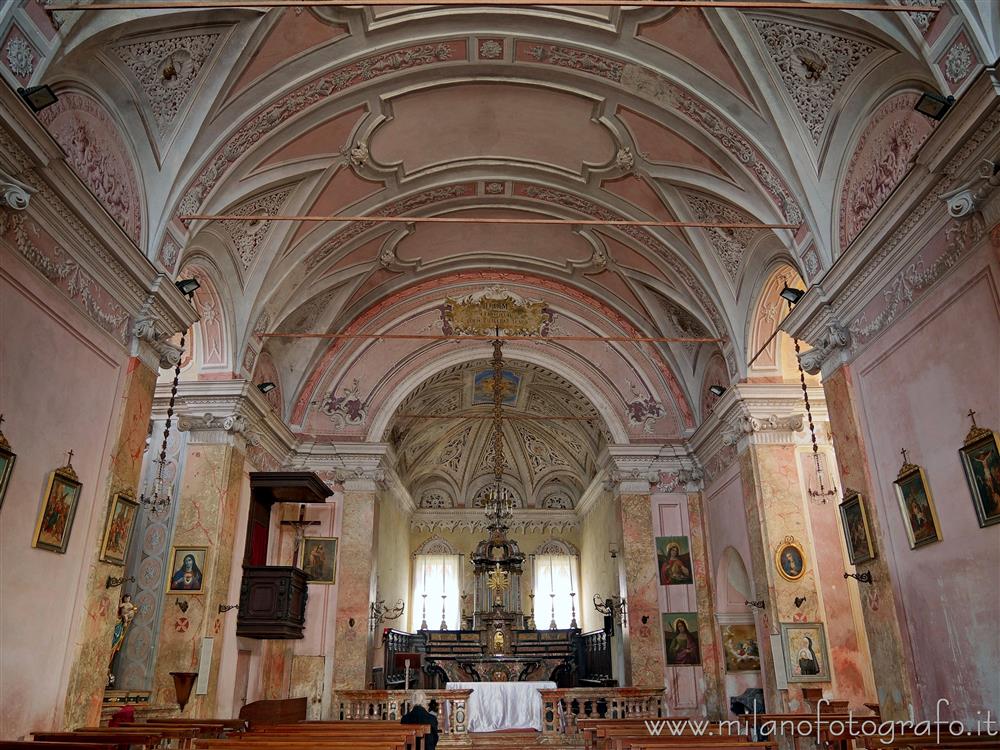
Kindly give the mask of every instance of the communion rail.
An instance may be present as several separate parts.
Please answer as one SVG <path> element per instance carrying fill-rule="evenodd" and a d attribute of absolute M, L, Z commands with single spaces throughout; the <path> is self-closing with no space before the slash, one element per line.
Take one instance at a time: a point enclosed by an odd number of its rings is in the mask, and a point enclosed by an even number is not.
<path fill-rule="evenodd" d="M 580 734 L 577 724 L 579 719 L 646 719 L 656 719 L 667 715 L 663 688 L 618 687 L 594 688 L 544 689 L 540 690 L 542 702 L 542 741 L 568 739 Z"/>
<path fill-rule="evenodd" d="M 467 726 L 467 703 L 472 689 L 429 689 L 425 690 L 371 690 L 341 691 L 336 694 L 336 703 L 338 707 L 338 718 L 345 721 L 360 720 L 380 720 L 397 723 L 415 705 L 427 706 L 431 699 L 438 701 L 439 747 L 445 747 L 471 744 Z"/>

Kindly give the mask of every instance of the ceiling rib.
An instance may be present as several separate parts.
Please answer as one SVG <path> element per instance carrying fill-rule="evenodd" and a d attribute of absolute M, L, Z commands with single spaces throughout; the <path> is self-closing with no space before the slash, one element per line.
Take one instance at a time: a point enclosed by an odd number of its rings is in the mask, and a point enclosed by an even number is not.
<path fill-rule="evenodd" d="M 477 335 L 415 334 L 372 334 L 350 333 L 300 333 L 266 332 L 257 335 L 266 338 L 299 338 L 344 339 L 401 340 L 430 340 L 509 341 L 566 341 L 575 342 L 594 341 L 628 343 L 724 343 L 727 339 L 707 337 L 694 337 L 584 336 L 561 335 L 553 336 Z"/>
<path fill-rule="evenodd" d="M 797 229 L 799 225 L 791 224 L 703 222 L 583 219 L 494 217 L 420 217 L 389 215 L 334 215 L 330 216 L 308 215 L 226 214 L 191 214 L 178 217 L 183 221 L 288 221 L 311 222 L 369 222 L 459 224 L 604 226 L 645 227 L 719 228 L 724 229 Z"/>
<path fill-rule="evenodd" d="M 519 0 L 413 0 L 404 4 L 412 6 L 470 6 L 493 7 L 538 6 L 596 6 L 729 8 L 742 10 L 783 9 L 791 7 L 797 10 L 840 10 L 903 13 L 938 13 L 942 9 L 931 4 L 904 6 L 870 2 L 832 1 L 798 3 L 778 0 Z M 148 9 L 155 10 L 251 8 L 366 6 L 399 6 L 399 0 L 380 0 L 365 2 L 354 0 L 262 0 L 258 2 L 249 2 L 226 0 L 142 0 L 134 2 L 97 2 L 90 4 L 66 3 L 54 3 L 44 6 L 51 11 L 126 10 Z"/>

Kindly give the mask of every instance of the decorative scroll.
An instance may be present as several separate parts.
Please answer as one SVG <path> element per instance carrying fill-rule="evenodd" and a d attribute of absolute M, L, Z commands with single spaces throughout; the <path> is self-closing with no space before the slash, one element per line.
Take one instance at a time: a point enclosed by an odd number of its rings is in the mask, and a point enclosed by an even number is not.
<path fill-rule="evenodd" d="M 552 321 L 552 313 L 543 301 L 527 299 L 500 287 L 496 286 L 459 298 L 446 298 L 442 314 L 445 334 L 491 335 L 498 329 L 506 335 L 526 336 L 545 335 Z"/>

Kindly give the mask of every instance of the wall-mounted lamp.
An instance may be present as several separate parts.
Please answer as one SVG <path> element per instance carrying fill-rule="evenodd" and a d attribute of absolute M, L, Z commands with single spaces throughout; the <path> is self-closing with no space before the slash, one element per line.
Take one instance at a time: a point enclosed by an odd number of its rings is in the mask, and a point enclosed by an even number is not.
<path fill-rule="evenodd" d="M 17 92 L 33 111 L 37 113 L 56 103 L 58 98 L 49 85 L 39 85 L 26 88 L 18 88 Z"/>
<path fill-rule="evenodd" d="M 273 390 L 278 386 L 274 383 L 269 381 L 267 382 L 263 382 L 257 385 L 257 387 L 261 393 L 266 394 Z"/>
<path fill-rule="evenodd" d="M 610 542 L 608 548 L 610 557 L 615 560 L 620 551 L 619 546 L 616 542 Z"/>
<path fill-rule="evenodd" d="M 914 110 L 934 120 L 941 120 L 953 105 L 955 100 L 953 96 L 942 97 L 938 94 L 924 91 L 914 107 Z"/>
<path fill-rule="evenodd" d="M 721 397 L 725 392 L 726 388 L 720 385 L 714 384 L 709 386 L 709 392 L 717 397 Z"/>
<path fill-rule="evenodd" d="M 106 580 L 106 589 L 109 589 L 121 586 L 126 582 L 135 583 L 135 576 L 123 577 L 114 577 L 109 575 Z"/>
<path fill-rule="evenodd" d="M 196 290 L 200 288 L 200 284 L 197 279 L 191 278 L 189 279 L 184 279 L 175 281 L 175 284 L 181 293 L 189 297 L 193 295 Z"/>
<path fill-rule="evenodd" d="M 766 605 L 764 600 L 760 600 L 752 601 L 746 600 L 745 603 L 746 606 L 764 610 Z"/>
<path fill-rule="evenodd" d="M 786 284 L 779 294 L 779 296 L 787 301 L 791 304 L 797 304 L 805 293 L 804 291 L 796 288 L 790 287 Z"/>
<path fill-rule="evenodd" d="M 370 605 L 369 627 L 371 632 L 375 632 L 380 624 L 384 621 L 394 620 L 402 616 L 405 610 L 405 604 L 402 599 L 399 599 L 394 607 L 388 607 L 383 600 L 378 600 Z"/>
<path fill-rule="evenodd" d="M 871 571 L 870 570 L 862 573 L 851 573 L 845 572 L 843 575 L 844 579 L 850 578 L 854 578 L 860 583 L 872 584 L 873 582 Z"/>
<path fill-rule="evenodd" d="M 802 604 L 806 601 L 806 597 L 802 596 L 803 597 L 795 597 L 793 601 L 796 608 L 801 608 Z"/>
<path fill-rule="evenodd" d="M 176 599 L 175 603 L 182 613 L 186 613 L 189 607 L 189 602 L 185 599 Z"/>
<path fill-rule="evenodd" d="M 239 604 L 220 604 L 218 607 L 219 614 L 223 614 L 231 610 L 239 608 Z"/>
<path fill-rule="evenodd" d="M 596 611 L 605 616 L 609 616 L 621 624 L 627 624 L 627 603 L 625 599 L 617 595 L 605 599 L 598 594 L 594 594 L 593 603 Z"/>

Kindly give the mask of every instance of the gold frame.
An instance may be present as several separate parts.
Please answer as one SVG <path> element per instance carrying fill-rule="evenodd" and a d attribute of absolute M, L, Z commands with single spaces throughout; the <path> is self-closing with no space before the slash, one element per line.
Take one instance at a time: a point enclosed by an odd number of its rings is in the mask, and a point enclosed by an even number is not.
<path fill-rule="evenodd" d="M 0 508 L 2 506 L 9 481 L 17 456 L 12 450 L 9 443 L 0 430 L 0 456 L 7 461 L 1 471 L 0 469 Z"/>
<path fill-rule="evenodd" d="M 780 622 L 780 635 L 782 647 L 782 654 L 787 682 L 792 684 L 797 683 L 830 682 L 831 678 L 831 671 L 830 654 L 824 624 L 820 622 Z M 791 662 L 791 631 L 797 629 L 816 629 L 820 644 L 814 644 L 814 651 L 818 649 L 822 652 L 823 669 L 816 675 L 792 675 L 793 668 Z"/>
<path fill-rule="evenodd" d="M 959 450 L 964 472 L 970 491 L 979 526 L 983 528 L 1000 523 L 1000 512 L 990 519 L 985 516 L 985 507 L 978 492 L 971 463 L 968 453 L 982 445 L 992 442 L 997 451 L 1000 452 L 1000 437 L 992 430 L 974 425 L 966 437 L 963 446 Z"/>
<path fill-rule="evenodd" d="M 209 559 L 209 546 L 187 545 L 172 545 L 170 549 L 168 569 L 165 577 L 166 583 L 165 593 L 173 595 L 200 595 L 204 594 L 208 579 Z M 174 562 L 179 551 L 204 551 L 205 554 L 203 566 L 201 568 L 202 580 L 202 584 L 201 588 L 197 590 L 181 589 L 175 589 L 171 588 L 172 579 L 174 571 Z"/>
<path fill-rule="evenodd" d="M 858 491 L 845 488 L 843 499 L 838 507 L 849 559 L 852 565 L 859 565 L 875 559 L 876 553 L 863 495 Z M 859 508 L 862 522 L 865 532 L 867 547 L 866 554 L 859 555 L 854 548 L 852 540 L 848 532 L 848 521 L 846 515 L 847 506 L 856 502 Z"/>
<path fill-rule="evenodd" d="M 108 556 L 108 544 L 114 515 L 120 501 L 124 504 L 133 506 L 135 511 L 128 529 L 123 548 L 127 554 L 128 548 L 131 542 L 138 516 L 139 503 L 129 494 L 125 492 L 115 492 L 110 499 L 101 546 L 99 560 L 107 563 L 124 566 L 125 562 L 124 556 L 120 561 L 116 558 Z"/>
<path fill-rule="evenodd" d="M 807 569 L 807 558 L 802 545 L 790 536 L 786 536 L 784 540 L 776 547 L 775 552 L 774 560 L 777 571 L 781 577 L 788 581 L 797 581 L 803 577 Z M 797 550 L 802 561 L 802 568 L 797 575 L 792 576 L 787 573 L 781 564 L 781 558 L 782 554 L 789 546 Z"/>
<path fill-rule="evenodd" d="M 904 463 L 893 483 L 896 489 L 897 500 L 902 517 L 910 548 L 914 549 L 943 540 L 941 529 L 931 491 L 924 471 L 921 466 L 908 463 Z M 906 508 L 902 485 L 916 476 L 918 476 L 927 501 L 935 534 L 934 538 L 929 538 L 918 542 L 915 538 Z"/>
<path fill-rule="evenodd" d="M 339 537 L 317 537 L 303 537 L 301 543 L 297 562 L 299 569 L 305 571 L 304 562 L 305 562 L 306 542 L 310 540 L 317 541 L 334 542 L 333 567 L 332 580 L 322 580 L 307 578 L 307 584 L 324 585 L 335 585 L 338 571 L 339 545 Z"/>
<path fill-rule="evenodd" d="M 61 554 L 65 554 L 69 541 L 82 488 L 82 484 L 71 464 L 51 471 L 36 523 L 32 544 L 33 548 L 48 550 Z M 64 484 L 75 488 L 75 492 L 67 516 L 61 544 L 57 545 L 39 541 L 45 512 L 49 504 L 51 494 L 57 478 Z"/>

